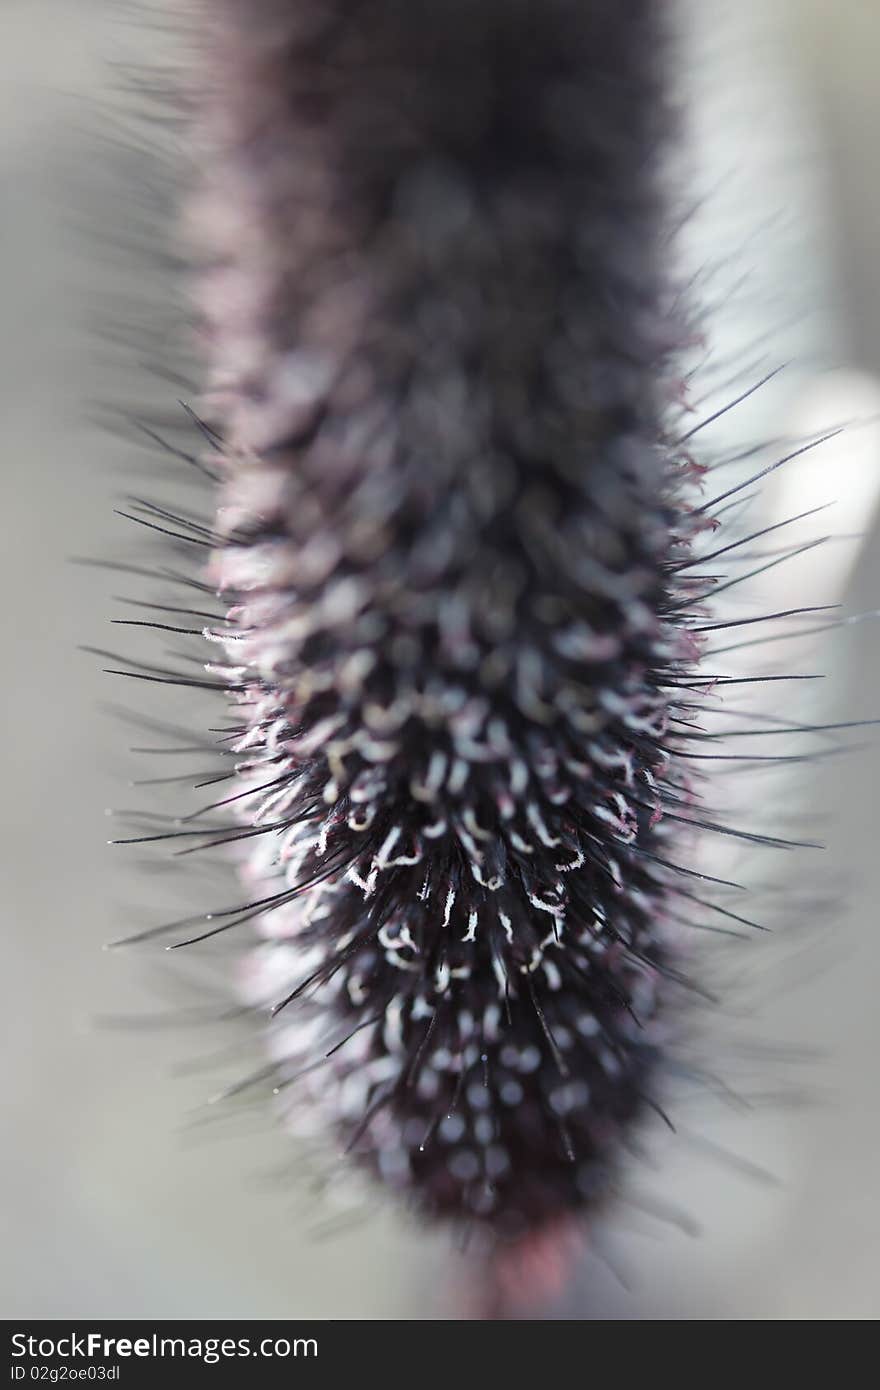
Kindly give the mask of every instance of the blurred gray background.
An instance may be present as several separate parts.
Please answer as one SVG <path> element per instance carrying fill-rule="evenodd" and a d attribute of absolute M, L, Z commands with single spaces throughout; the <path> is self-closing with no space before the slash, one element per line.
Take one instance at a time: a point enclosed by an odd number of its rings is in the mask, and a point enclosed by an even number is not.
<path fill-rule="evenodd" d="M 161 741 L 114 720 L 103 705 L 128 699 L 77 644 L 135 648 L 108 636 L 113 594 L 136 593 L 117 576 L 68 564 L 70 555 L 124 557 L 134 542 L 111 511 L 121 493 L 144 484 L 151 457 L 95 420 L 105 404 L 152 403 L 173 411 L 176 389 L 137 370 L 137 355 L 95 327 L 106 311 L 150 325 L 169 288 L 146 258 L 136 275 L 111 235 L 163 210 L 154 164 L 109 60 L 173 52 L 173 39 L 127 6 L 84 0 L 3 0 L 0 4 L 0 119 L 3 525 L 5 795 L 0 803 L 4 953 L 0 1005 L 5 1037 L 0 1086 L 0 1317 L 459 1317 L 467 1263 L 441 1236 L 426 1236 L 379 1206 L 337 1233 L 298 1176 L 290 1147 L 261 1107 L 216 1118 L 203 1104 L 255 1054 L 227 1028 L 159 1025 L 180 1003 L 156 953 L 102 952 L 104 942 L 181 911 L 178 884 L 107 847 L 106 809 L 133 804 L 129 779 L 161 775 L 154 763 L 137 766 L 127 746 Z M 807 1044 L 821 1055 L 794 1068 L 797 1106 L 770 1061 L 758 1076 L 753 1107 L 689 1116 L 684 1135 L 657 1148 L 656 1167 L 637 1181 L 651 1195 L 607 1223 L 559 1316 L 589 1318 L 872 1318 L 880 1312 L 880 1111 L 878 1089 L 880 943 L 874 927 L 880 868 L 875 850 L 877 748 L 819 766 L 797 785 L 798 811 L 827 815 L 825 859 L 812 871 L 828 931 L 746 967 L 759 981 L 745 1031 L 780 1046 Z M 880 5 L 854 0 L 755 0 L 737 5 L 684 3 L 682 94 L 694 103 L 703 165 L 722 174 L 729 157 L 754 175 L 754 222 L 759 227 L 778 199 L 796 212 L 797 254 L 767 238 L 757 256 L 776 287 L 809 285 L 806 311 L 784 335 L 806 365 L 761 424 L 771 433 L 794 429 L 830 381 L 870 391 L 880 371 L 880 180 L 878 176 Z M 877 630 L 865 622 L 822 646 L 824 718 L 866 718 L 880 714 Z M 868 485 L 859 525 L 869 533 L 832 575 L 853 614 L 880 604 L 880 557 Z M 231 957 L 212 956 L 193 988 L 214 991 Z M 869 481 L 880 464 L 872 433 L 861 436 L 860 477 Z M 157 314 L 154 350 L 180 355 Z M 130 702 L 173 720 L 178 706 L 136 698 Z M 707 1142 L 743 1156 L 748 1172 L 707 1151 Z M 212 884 L 196 870 L 191 892 L 202 903 Z M 227 1047 L 216 1069 L 198 1064 Z M 696 245 L 714 235 L 697 221 Z"/>

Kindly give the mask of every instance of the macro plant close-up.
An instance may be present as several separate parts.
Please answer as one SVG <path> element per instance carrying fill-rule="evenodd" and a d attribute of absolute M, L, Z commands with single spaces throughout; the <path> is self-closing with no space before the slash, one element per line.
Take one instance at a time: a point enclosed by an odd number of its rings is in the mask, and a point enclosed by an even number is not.
<path fill-rule="evenodd" d="M 614 0 L 9 0 L 0 19 L 5 227 L 8 666 L 6 1203 L 4 1317 L 208 1325 L 317 1321 L 850 1320 L 880 1313 L 874 809 L 877 764 L 880 439 L 880 203 L 873 176 L 879 14 L 855 1 Z"/>

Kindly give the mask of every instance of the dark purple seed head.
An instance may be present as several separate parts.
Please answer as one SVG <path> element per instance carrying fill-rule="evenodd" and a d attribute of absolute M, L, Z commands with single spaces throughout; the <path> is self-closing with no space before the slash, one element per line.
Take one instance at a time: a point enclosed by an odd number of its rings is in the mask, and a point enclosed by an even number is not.
<path fill-rule="evenodd" d="M 686 569 L 692 539 L 709 521 L 691 505 L 699 469 L 668 433 L 670 407 L 682 394 L 677 358 L 689 335 L 672 279 L 661 170 L 669 125 L 663 7 L 652 0 L 373 0 L 215 0 L 202 22 L 204 69 L 195 136 L 207 169 L 191 215 L 207 260 L 200 291 L 213 423 L 221 435 L 220 545 L 211 572 L 231 611 L 214 671 L 238 703 L 239 813 L 246 827 L 248 907 L 264 939 L 250 966 L 252 998 L 275 1005 L 272 1051 L 293 1122 L 318 1122 L 380 1180 L 422 1212 L 533 1247 L 608 1196 L 626 1133 L 656 1095 L 676 969 L 666 913 L 689 878 L 688 787 L 677 731 L 694 697 L 697 600 L 709 586 Z"/>

